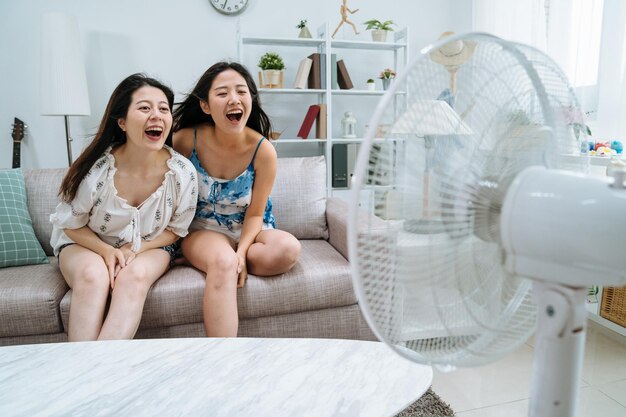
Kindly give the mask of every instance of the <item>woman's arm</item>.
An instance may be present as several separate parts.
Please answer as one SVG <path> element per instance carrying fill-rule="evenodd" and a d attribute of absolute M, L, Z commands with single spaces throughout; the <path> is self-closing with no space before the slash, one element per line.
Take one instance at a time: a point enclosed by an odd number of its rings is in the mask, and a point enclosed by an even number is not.
<path fill-rule="evenodd" d="M 162 247 L 170 245 L 177 241 L 180 237 L 171 231 L 166 229 L 160 234 L 155 238 L 151 240 L 142 240 L 140 248 L 137 252 L 134 252 L 134 256 L 148 250 Z M 131 248 L 133 243 L 129 242 L 121 247 L 120 249 L 127 249 L 132 252 L 130 248 Z M 127 262 L 128 263 L 133 259 L 128 259 Z"/>
<path fill-rule="evenodd" d="M 121 268 L 122 268 L 126 265 L 127 261 L 122 251 L 110 245 L 103 241 L 87 226 L 76 229 L 64 229 L 65 234 L 73 241 L 78 244 L 96 253 L 102 257 L 108 270 L 111 286 L 113 289 L 115 277 Z"/>
<path fill-rule="evenodd" d="M 255 172 L 255 178 L 252 190 L 252 199 L 244 217 L 244 221 L 239 243 L 236 251 L 240 261 L 238 286 L 242 287 L 247 277 L 247 272 L 245 268 L 245 262 L 248 249 L 254 242 L 263 225 L 263 219 L 267 202 L 272 190 L 276 174 L 277 164 L 277 157 L 275 149 L 268 141 L 264 141 L 261 145 L 257 153 L 254 164 Z"/>
<path fill-rule="evenodd" d="M 136 252 L 132 251 L 133 242 L 130 242 L 120 247 L 120 249 L 123 253 L 126 260 L 126 266 L 139 254 L 148 250 L 162 247 L 167 246 L 177 241 L 180 237 L 171 231 L 166 229 L 154 239 L 147 241 L 141 241 L 140 249 Z"/>

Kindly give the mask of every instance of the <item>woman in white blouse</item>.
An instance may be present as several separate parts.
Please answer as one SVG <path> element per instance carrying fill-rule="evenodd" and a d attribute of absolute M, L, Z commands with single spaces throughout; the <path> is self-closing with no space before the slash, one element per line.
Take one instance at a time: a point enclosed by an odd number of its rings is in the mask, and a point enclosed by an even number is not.
<path fill-rule="evenodd" d="M 51 243 L 58 258 L 61 272 L 72 290 L 68 333 L 69 341 L 132 338 L 137 330 L 148 290 L 169 267 L 174 252 L 173 244 L 186 235 L 188 227 L 194 216 L 197 197 L 197 180 L 194 166 L 170 147 L 174 93 L 166 86 L 142 74 L 134 74 L 122 81 L 112 94 L 95 138 L 72 165 L 63 180 L 59 194 L 62 200 L 50 218 L 53 225 Z M 105 319 L 105 310 L 110 293 L 112 299 Z"/>

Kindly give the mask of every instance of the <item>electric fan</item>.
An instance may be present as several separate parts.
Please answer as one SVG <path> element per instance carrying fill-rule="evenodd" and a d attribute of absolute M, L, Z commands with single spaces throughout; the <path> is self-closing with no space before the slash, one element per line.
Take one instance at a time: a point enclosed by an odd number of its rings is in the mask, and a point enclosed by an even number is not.
<path fill-rule="evenodd" d="M 580 149 L 587 137 L 573 133 L 572 123 L 581 122 L 578 102 L 562 71 L 548 56 L 532 47 L 503 40 L 487 34 L 474 33 L 447 38 L 423 50 L 414 58 L 379 102 L 360 149 L 355 172 L 349 218 L 349 248 L 354 284 L 363 314 L 377 337 L 402 355 L 414 361 L 443 367 L 474 366 L 489 363 L 516 349 L 535 332 L 535 354 L 529 416 L 573 416 L 583 351 L 586 325 L 585 296 L 588 285 L 626 285 L 626 194 L 622 170 L 607 179 L 585 177 L 589 162 Z M 429 58 L 429 53 L 451 42 L 472 42 L 474 55 L 456 71 L 456 93 L 453 100 L 444 100 L 449 82 L 449 70 Z"/>

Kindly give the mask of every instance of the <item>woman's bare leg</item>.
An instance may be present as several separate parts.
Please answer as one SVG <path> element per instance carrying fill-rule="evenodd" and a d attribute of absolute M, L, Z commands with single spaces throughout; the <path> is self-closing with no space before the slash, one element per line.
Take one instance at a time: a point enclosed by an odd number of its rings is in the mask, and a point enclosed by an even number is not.
<path fill-rule="evenodd" d="M 97 340 L 132 339 L 137 331 L 141 318 L 147 294 L 150 288 L 168 269 L 170 260 L 169 253 L 161 249 L 151 249 L 138 255 L 125 267 L 120 270 L 115 280 L 115 285 L 111 297 L 111 302 L 108 313 Z"/>
<path fill-rule="evenodd" d="M 205 331 L 208 337 L 236 337 L 238 328 L 237 291 L 237 281 L 238 277 L 237 270 L 238 260 L 231 242 L 225 235 L 211 231 L 201 230 L 190 233 L 182 242 L 182 250 L 185 257 L 194 267 L 206 273 L 206 278 L 203 302 L 203 314 Z"/>
<path fill-rule="evenodd" d="M 59 266 L 62 274 L 68 284 L 72 289 L 68 330 L 68 341 L 81 341 L 96 340 L 102 325 L 106 303 L 109 293 L 109 277 L 107 268 L 102 257 L 94 252 L 77 244 L 72 244 L 62 250 L 59 257 Z"/>
<path fill-rule="evenodd" d="M 268 230 L 262 230 L 257 236 L 255 241 L 248 250 L 247 255 L 247 265 L 249 273 L 259 276 L 270 276 L 284 273 L 291 269 L 298 261 L 301 249 L 300 243 L 294 236 L 287 232 L 279 230 L 272 229 Z"/>

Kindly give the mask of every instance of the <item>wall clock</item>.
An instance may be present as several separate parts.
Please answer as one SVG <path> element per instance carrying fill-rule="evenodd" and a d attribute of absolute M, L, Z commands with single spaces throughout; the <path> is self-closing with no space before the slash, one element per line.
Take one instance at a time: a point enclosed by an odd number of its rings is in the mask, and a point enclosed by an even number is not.
<path fill-rule="evenodd" d="M 212 6 L 219 12 L 226 15 L 236 15 L 244 11 L 248 4 L 250 0 L 209 0 Z"/>

